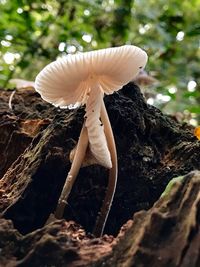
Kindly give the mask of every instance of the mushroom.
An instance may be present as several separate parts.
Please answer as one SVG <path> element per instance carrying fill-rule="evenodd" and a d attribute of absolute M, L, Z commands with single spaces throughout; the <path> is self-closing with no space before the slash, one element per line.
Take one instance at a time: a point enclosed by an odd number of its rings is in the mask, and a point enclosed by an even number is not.
<path fill-rule="evenodd" d="M 16 88 L 16 89 L 29 88 L 34 88 L 34 86 L 35 86 L 33 81 L 26 80 L 22 79 L 14 78 L 16 79 L 11 79 L 10 78 L 9 83 L 14 84 L 15 84 Z"/>
<path fill-rule="evenodd" d="M 123 45 L 125 46 L 104 49 L 71 55 L 57 60 L 46 66 L 37 76 L 35 82 L 35 86 L 36 90 L 44 100 L 62 108 L 70 107 L 71 108 L 85 104 L 85 119 L 75 151 L 71 168 L 67 176 L 55 213 L 55 218 L 62 218 L 68 197 L 77 175 L 86 155 L 86 150 L 89 148 L 96 162 L 109 170 L 109 180 L 106 195 L 101 210 L 100 214 L 97 219 L 94 233 L 97 237 L 102 234 L 110 209 L 115 191 L 117 179 L 117 156 L 114 138 L 108 115 L 103 100 L 104 94 L 108 95 L 120 89 L 138 74 L 141 69 L 143 69 L 147 61 L 147 54 L 141 49 L 135 46 L 129 45 Z"/>

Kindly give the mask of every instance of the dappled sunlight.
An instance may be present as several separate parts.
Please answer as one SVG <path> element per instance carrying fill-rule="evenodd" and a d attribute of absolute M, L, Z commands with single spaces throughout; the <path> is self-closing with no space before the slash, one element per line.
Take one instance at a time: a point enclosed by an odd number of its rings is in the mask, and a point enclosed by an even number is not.
<path fill-rule="evenodd" d="M 179 41 L 183 41 L 185 34 L 183 31 L 179 31 L 176 36 L 176 40 Z"/>
<path fill-rule="evenodd" d="M 197 83 L 193 80 L 191 81 L 189 81 L 187 87 L 188 91 L 191 92 L 195 92 L 196 90 Z"/>

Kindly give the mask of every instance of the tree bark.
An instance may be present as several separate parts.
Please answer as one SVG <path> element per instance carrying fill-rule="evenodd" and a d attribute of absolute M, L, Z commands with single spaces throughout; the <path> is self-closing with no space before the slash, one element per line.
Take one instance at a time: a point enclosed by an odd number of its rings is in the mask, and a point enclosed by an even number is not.
<path fill-rule="evenodd" d="M 69 111 L 56 108 L 45 102 L 31 89 L 17 91 L 14 96 L 12 104 L 13 110 L 8 109 L 10 91 L 0 91 L 0 149 L 1 153 L 0 186 L 0 210 L 2 217 L 0 224 L 0 243 L 3 253 L 0 259 L 0 263 L 10 266 L 155 266 L 199 267 L 200 263 L 200 235 L 199 231 L 200 197 L 200 172 L 194 172 L 185 176 L 182 182 L 175 184 L 170 193 L 159 199 L 169 181 L 173 178 L 200 168 L 199 154 L 200 148 L 200 143 L 193 134 L 193 129 L 185 124 L 179 124 L 174 118 L 164 115 L 156 108 L 147 104 L 140 91 L 133 83 L 129 83 L 120 91 L 104 98 L 115 137 L 118 156 L 119 172 L 117 188 L 112 208 L 105 229 L 105 235 L 98 240 L 89 234 L 92 230 L 106 190 L 108 173 L 103 167 L 96 165 L 82 168 L 70 196 L 68 205 L 64 215 L 64 219 L 43 227 L 50 213 L 54 212 L 67 173 L 70 167 L 69 153 L 76 144 L 83 122 L 84 108 Z M 85 231 L 78 224 L 83 226 Z"/>

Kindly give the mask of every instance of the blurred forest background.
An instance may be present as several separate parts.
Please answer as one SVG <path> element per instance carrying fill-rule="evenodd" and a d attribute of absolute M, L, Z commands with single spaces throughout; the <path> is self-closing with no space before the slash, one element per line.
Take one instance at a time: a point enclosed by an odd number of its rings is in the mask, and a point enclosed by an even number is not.
<path fill-rule="evenodd" d="M 176 116 L 196 126 L 200 120 L 200 0 L 98 0 L 42 0 L 0 0 L 0 88 L 10 88 L 9 80 L 15 77 L 29 80 L 33 80 L 37 74 L 45 65 L 59 57 L 67 54 L 126 44 L 132 44 L 142 47 L 148 54 L 150 59 L 145 70 L 158 81 L 146 88 L 147 102 L 160 108 L 165 112 Z"/>

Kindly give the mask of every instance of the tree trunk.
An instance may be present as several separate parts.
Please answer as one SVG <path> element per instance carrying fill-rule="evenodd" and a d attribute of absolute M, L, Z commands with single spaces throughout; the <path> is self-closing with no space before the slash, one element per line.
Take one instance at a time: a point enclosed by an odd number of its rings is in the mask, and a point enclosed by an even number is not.
<path fill-rule="evenodd" d="M 180 125 L 174 118 L 164 115 L 156 108 L 147 104 L 140 92 L 139 88 L 131 82 L 120 91 L 110 96 L 105 96 L 105 102 L 112 125 L 117 147 L 119 170 L 117 189 L 111 211 L 106 226 L 103 237 L 98 239 L 89 234 L 92 230 L 103 200 L 107 184 L 108 172 L 105 168 L 96 165 L 82 168 L 71 193 L 64 215 L 65 220 L 60 221 L 44 226 L 50 214 L 54 212 L 66 176 L 70 167 L 69 154 L 77 142 L 83 121 L 84 107 L 77 110 L 63 110 L 56 108 L 45 102 L 31 89 L 16 91 L 12 103 L 13 110 L 9 110 L 8 106 L 9 98 L 11 93 L 7 91 L 0 91 L 0 149 L 1 153 L 0 162 L 0 210 L 2 217 L 0 224 L 0 246 L 2 250 L 0 257 L 0 265 L 17 266 L 140 266 L 200 267 L 200 261 L 200 172 L 192 172 L 174 185 L 169 193 L 159 199 L 169 181 L 173 178 L 200 168 L 199 154 L 200 148 L 200 143 L 192 133 L 193 129 L 186 124 Z M 85 231 L 78 224 L 83 227 Z"/>

